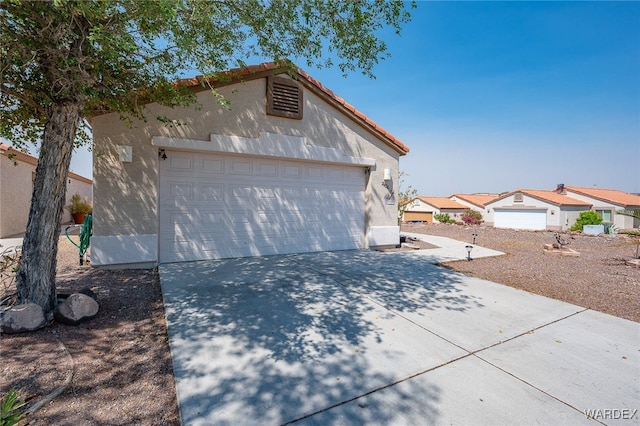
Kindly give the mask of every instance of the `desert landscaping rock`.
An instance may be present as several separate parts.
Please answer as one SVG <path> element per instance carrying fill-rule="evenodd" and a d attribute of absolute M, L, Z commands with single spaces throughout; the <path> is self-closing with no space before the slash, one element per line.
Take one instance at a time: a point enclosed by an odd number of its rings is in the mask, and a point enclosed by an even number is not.
<path fill-rule="evenodd" d="M 74 293 L 80 293 L 88 296 L 97 302 L 98 300 L 96 293 L 91 290 L 90 288 L 86 287 L 81 289 Z M 68 292 L 62 292 L 58 291 L 57 293 L 57 297 L 60 302 L 60 303 L 68 298 L 72 293 Z"/>
<path fill-rule="evenodd" d="M 34 303 L 28 303 L 24 304 L 16 305 L 0 312 L 0 333 L 13 334 L 28 332 L 40 329 L 45 325 L 46 321 L 41 307 Z"/>
<path fill-rule="evenodd" d="M 92 298 L 82 293 L 73 293 L 65 301 L 60 304 L 56 313 L 56 320 L 64 324 L 71 325 L 77 325 L 94 318 L 97 314 L 99 309 L 98 303 Z"/>

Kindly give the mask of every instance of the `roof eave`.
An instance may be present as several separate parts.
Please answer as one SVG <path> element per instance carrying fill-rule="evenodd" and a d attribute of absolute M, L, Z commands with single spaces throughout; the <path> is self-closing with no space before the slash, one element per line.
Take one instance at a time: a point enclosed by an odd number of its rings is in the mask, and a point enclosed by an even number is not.
<path fill-rule="evenodd" d="M 197 93 L 215 88 L 236 84 L 240 82 L 263 78 L 273 75 L 289 73 L 293 70 L 299 82 L 306 88 L 329 103 L 393 149 L 401 156 L 405 155 L 411 150 L 406 145 L 332 91 L 311 76 L 305 71 L 296 67 L 291 67 L 286 64 L 280 65 L 271 62 L 234 69 L 220 73 L 217 77 L 207 78 L 203 76 L 197 76 L 193 78 L 179 80 L 176 84 L 184 86 Z"/>

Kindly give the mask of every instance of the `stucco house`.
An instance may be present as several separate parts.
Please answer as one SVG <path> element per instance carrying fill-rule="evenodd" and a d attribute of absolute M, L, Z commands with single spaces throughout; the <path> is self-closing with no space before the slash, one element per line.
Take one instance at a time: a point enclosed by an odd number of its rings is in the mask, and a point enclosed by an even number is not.
<path fill-rule="evenodd" d="M 453 194 L 448 198 L 465 206 L 470 209 L 478 212 L 482 214 L 484 219 L 485 213 L 485 208 L 486 204 L 492 201 L 500 196 L 500 194 Z"/>
<path fill-rule="evenodd" d="M 447 197 L 433 197 L 419 196 L 410 201 L 405 208 L 402 219 L 405 222 L 410 222 L 417 221 L 429 223 L 438 222 L 435 216 L 439 214 L 449 214 L 449 217 L 454 220 L 461 220 L 460 215 L 469 208 Z"/>
<path fill-rule="evenodd" d="M 486 225 L 503 228 L 530 230 L 567 230 L 574 224 L 580 213 L 591 208 L 591 203 L 552 191 L 520 189 L 502 195 L 486 204 L 484 217 Z"/>
<path fill-rule="evenodd" d="M 400 230 L 397 222 L 399 159 L 410 150 L 404 144 L 302 70 L 296 70 L 292 76 L 272 63 L 228 71 L 223 79 L 207 81 L 230 103 L 230 107 L 221 106 L 212 92 L 197 78 L 179 81 L 196 93 L 199 108 L 168 108 L 155 104 L 146 105 L 149 117 L 165 116 L 177 120 L 173 127 L 155 120 L 137 121 L 130 128 L 114 112 L 91 117 L 95 152 L 101 152 L 100 157 L 94 155 L 94 225 L 92 241 L 92 266 L 147 267 L 158 263 L 398 245 Z"/>
<path fill-rule="evenodd" d="M 616 214 L 616 210 L 633 210 L 640 209 L 640 195 L 631 194 L 617 190 L 596 188 L 569 186 L 561 184 L 556 187 L 555 192 L 566 195 L 572 198 L 583 201 L 592 205 L 591 209 L 599 213 L 604 222 L 613 224 L 618 229 L 623 229 L 640 228 L 640 219 L 635 219 L 632 217 Z"/>
<path fill-rule="evenodd" d="M 18 150 L 4 143 L 0 143 L 0 238 L 4 238 L 18 236 L 24 233 L 26 229 L 33 190 L 33 184 L 38 158 Z M 92 198 L 92 180 L 72 172 L 68 172 L 66 198 L 65 204 L 69 203 L 72 195 L 78 193 L 83 197 Z M 69 223 L 72 219 L 70 213 L 65 209 L 62 218 L 62 223 Z"/>

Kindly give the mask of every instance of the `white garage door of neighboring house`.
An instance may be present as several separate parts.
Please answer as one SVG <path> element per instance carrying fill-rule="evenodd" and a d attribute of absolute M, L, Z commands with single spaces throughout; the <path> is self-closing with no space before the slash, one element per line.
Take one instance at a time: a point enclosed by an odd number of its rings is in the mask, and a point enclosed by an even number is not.
<path fill-rule="evenodd" d="M 363 248 L 364 244 L 365 173 L 362 168 L 337 165 L 254 157 L 171 151 L 166 151 L 167 159 L 160 161 L 160 262 L 168 262 L 304 252 Z"/>
<path fill-rule="evenodd" d="M 546 218 L 546 210 L 503 210 L 495 209 L 494 214 L 494 227 L 501 228 L 519 229 L 528 230 L 545 230 L 547 225 Z"/>

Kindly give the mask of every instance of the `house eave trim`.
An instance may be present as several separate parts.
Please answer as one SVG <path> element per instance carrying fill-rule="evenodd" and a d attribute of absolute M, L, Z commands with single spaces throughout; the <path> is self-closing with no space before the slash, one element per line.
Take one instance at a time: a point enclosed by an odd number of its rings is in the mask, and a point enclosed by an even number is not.
<path fill-rule="evenodd" d="M 339 149 L 309 145 L 304 137 L 261 132 L 258 138 L 250 138 L 238 136 L 217 134 L 210 134 L 210 141 L 177 138 L 158 136 L 152 137 L 152 145 L 161 148 L 212 153 L 240 154 L 306 161 L 332 163 L 346 165 L 373 167 L 376 163 L 374 158 L 348 156 Z"/>

